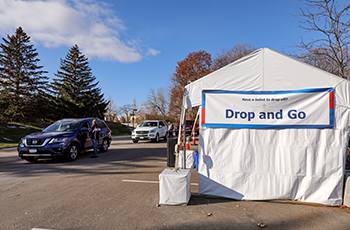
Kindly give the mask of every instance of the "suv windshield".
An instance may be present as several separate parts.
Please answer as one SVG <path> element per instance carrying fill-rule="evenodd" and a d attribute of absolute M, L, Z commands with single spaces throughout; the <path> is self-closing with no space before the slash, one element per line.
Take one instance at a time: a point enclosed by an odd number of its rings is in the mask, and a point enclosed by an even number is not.
<path fill-rule="evenodd" d="M 144 122 L 139 126 L 142 127 L 157 127 L 157 122 Z"/>
<path fill-rule="evenodd" d="M 194 121 L 186 121 L 186 125 L 193 125 Z"/>
<path fill-rule="evenodd" d="M 81 122 L 67 121 L 63 121 L 59 122 L 56 122 L 44 129 L 43 132 L 69 132 L 77 130 Z"/>

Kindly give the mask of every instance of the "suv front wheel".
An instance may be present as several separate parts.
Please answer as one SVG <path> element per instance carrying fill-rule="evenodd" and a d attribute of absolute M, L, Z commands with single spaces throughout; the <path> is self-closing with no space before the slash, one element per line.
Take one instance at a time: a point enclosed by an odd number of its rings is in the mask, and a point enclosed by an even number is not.
<path fill-rule="evenodd" d="M 73 144 L 69 146 L 67 154 L 67 160 L 70 161 L 74 161 L 76 160 L 79 153 L 79 150 L 77 144 L 74 144 L 73 142 Z"/>
<path fill-rule="evenodd" d="M 155 138 L 154 141 L 154 142 L 158 143 L 159 141 L 159 134 L 157 133 Z"/>

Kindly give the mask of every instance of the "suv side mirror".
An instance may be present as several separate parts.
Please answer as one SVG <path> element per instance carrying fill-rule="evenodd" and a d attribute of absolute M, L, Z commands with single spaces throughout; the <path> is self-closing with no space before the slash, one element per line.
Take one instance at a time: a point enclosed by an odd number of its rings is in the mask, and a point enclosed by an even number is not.
<path fill-rule="evenodd" d="M 159 124 L 159 128 L 162 128 L 164 126 L 160 125 Z"/>

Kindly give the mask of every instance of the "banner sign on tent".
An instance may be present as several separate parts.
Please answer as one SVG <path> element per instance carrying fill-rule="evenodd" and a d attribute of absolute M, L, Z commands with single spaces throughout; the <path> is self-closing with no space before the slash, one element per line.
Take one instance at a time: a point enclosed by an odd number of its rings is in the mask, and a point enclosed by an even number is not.
<path fill-rule="evenodd" d="M 330 128 L 334 126 L 334 88 L 317 88 L 315 89 L 309 89 L 289 91 L 215 91 L 205 90 L 202 94 L 202 119 L 201 123 L 203 127 L 245 128 Z"/>

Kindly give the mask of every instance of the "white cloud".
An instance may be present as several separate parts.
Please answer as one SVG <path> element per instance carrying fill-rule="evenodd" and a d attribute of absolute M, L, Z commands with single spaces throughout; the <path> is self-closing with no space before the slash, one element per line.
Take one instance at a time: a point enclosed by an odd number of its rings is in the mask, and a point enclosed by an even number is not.
<path fill-rule="evenodd" d="M 158 55 L 159 53 L 160 55 L 160 51 L 156 50 L 152 48 L 148 49 L 148 54 L 154 56 Z"/>
<path fill-rule="evenodd" d="M 110 5 L 100 1 L 94 0 L 78 0 L 74 1 L 62 0 L 0 0 L 0 32 L 2 36 L 9 34 L 14 34 L 15 28 L 21 26 L 31 38 L 32 43 L 39 43 L 48 48 L 61 46 L 64 45 L 70 47 L 75 44 L 79 46 L 84 54 L 91 58 L 95 57 L 106 60 L 115 60 L 121 62 L 136 62 L 142 59 L 139 48 L 139 44 L 128 41 L 122 41 L 120 37 L 120 33 L 126 30 L 122 20 L 117 17 L 110 9 Z M 153 49 L 149 49 L 147 54 L 156 55 L 161 53 Z M 132 39 L 136 41 L 139 39 Z"/>

